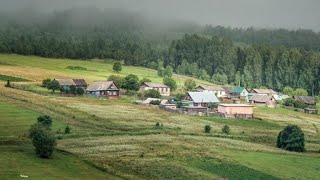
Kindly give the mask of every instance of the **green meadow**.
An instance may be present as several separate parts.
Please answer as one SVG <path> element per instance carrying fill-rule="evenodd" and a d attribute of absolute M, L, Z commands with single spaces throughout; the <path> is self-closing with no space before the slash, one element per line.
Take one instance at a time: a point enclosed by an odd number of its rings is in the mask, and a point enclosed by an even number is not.
<path fill-rule="evenodd" d="M 90 82 L 103 79 L 112 74 L 112 60 L 94 60 L 80 61 L 64 59 L 53 59 L 1 54 L 0 59 L 0 74 L 27 79 L 29 82 L 14 83 L 18 86 L 14 88 L 4 88 L 5 81 L 0 83 L 0 179 L 20 179 L 21 174 L 33 179 L 177 179 L 317 179 L 320 175 L 320 138 L 319 134 L 320 122 L 320 115 L 310 115 L 281 108 L 273 109 L 258 107 L 254 109 L 255 120 L 239 120 L 223 119 L 219 117 L 199 117 L 170 113 L 153 106 L 142 106 L 134 103 L 135 97 L 122 96 L 119 100 L 110 100 L 88 97 L 61 97 L 58 93 L 52 94 L 47 90 L 38 86 L 42 79 L 49 78 L 84 78 Z M 43 160 L 35 156 L 31 143 L 27 136 L 27 132 L 31 124 L 35 122 L 37 117 L 43 114 L 50 115 L 53 119 L 53 128 L 59 138 L 54 156 L 50 159 Z M 276 138 L 280 130 L 288 124 L 298 124 L 305 133 L 307 151 L 303 153 L 297 153 L 284 151 L 275 147 Z M 141 78 L 146 77 L 155 82 L 162 81 L 155 70 L 138 67 L 124 66 L 120 75 L 135 74 Z M 181 87 L 187 77 L 175 75 L 174 77 Z M 225 134 L 220 131 L 224 125 L 228 125 L 231 130 L 230 134 Z M 62 133 L 67 124 L 71 127 L 71 133 L 67 135 Z M 204 125 L 211 125 L 211 133 L 204 133 Z M 84 68 L 66 68 L 69 66 L 78 66 Z M 157 122 L 164 126 L 159 127 L 155 126 Z M 207 83 L 198 80 L 197 83 Z"/>

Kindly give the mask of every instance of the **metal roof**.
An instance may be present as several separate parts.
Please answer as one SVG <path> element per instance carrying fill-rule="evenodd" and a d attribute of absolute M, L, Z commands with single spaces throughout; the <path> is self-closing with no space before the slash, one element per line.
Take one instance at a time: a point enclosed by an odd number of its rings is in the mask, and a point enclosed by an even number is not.
<path fill-rule="evenodd" d="M 92 83 L 87 89 L 87 91 L 101 91 L 113 89 L 114 90 L 118 90 L 118 89 L 114 83 L 113 81 L 96 81 Z M 115 88 L 111 88 L 112 86 L 113 84 Z"/>
<path fill-rule="evenodd" d="M 203 92 L 188 92 L 188 94 L 191 98 L 194 103 L 218 103 L 220 102 L 216 96 L 211 92 L 205 91 Z"/>

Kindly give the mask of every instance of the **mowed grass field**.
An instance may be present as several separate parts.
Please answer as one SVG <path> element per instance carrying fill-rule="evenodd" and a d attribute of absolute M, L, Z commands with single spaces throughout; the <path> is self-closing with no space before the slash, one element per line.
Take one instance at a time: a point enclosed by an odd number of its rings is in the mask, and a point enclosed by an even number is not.
<path fill-rule="evenodd" d="M 224 119 L 217 117 L 198 117 L 175 114 L 163 111 L 155 107 L 150 107 L 133 104 L 134 98 L 124 96 L 117 100 L 98 99 L 89 97 L 61 97 L 57 94 L 50 94 L 44 89 L 33 85 L 33 89 L 23 89 L 4 88 L 4 82 L 0 83 L 0 129 L 1 135 L 0 154 L 0 179 L 19 179 L 21 173 L 35 179 L 39 178 L 50 179 L 61 177 L 65 179 L 129 179 L 218 179 L 222 178 L 233 179 L 317 179 L 320 175 L 320 138 L 319 134 L 320 122 L 320 115 L 309 115 L 280 108 L 272 109 L 260 107 L 254 109 L 256 120 L 238 120 Z M 82 77 L 89 81 L 97 79 L 104 79 L 112 73 L 112 62 L 62 60 L 12 55 L 0 55 L 0 74 L 23 78 L 31 81 L 22 83 L 31 84 L 48 77 Z M 67 124 L 71 127 L 71 134 L 66 135 L 59 133 L 58 149 L 52 159 L 42 160 L 36 157 L 33 153 L 31 144 L 25 135 L 30 125 L 36 121 L 36 117 L 41 114 L 48 114 L 54 118 L 54 130 L 60 132 Z M 275 147 L 276 136 L 283 127 L 289 124 L 298 124 L 306 134 L 306 153 L 296 153 L 284 151 Z M 121 75 L 132 73 L 137 74 L 140 78 L 147 77 L 156 82 L 161 82 L 161 78 L 157 76 L 156 71 L 137 67 L 124 67 Z M 69 65 L 86 67 L 87 71 L 83 72 L 66 69 Z M 231 127 L 231 133 L 227 135 L 222 133 L 221 129 L 225 124 Z M 213 128 L 209 134 L 204 133 L 203 127 L 208 124 Z M 187 77 L 174 76 L 182 84 Z M 158 127 L 154 126 L 158 122 L 164 126 Z M 4 162 L 13 162 L 7 166 Z M 46 166 L 46 175 L 42 170 Z"/>

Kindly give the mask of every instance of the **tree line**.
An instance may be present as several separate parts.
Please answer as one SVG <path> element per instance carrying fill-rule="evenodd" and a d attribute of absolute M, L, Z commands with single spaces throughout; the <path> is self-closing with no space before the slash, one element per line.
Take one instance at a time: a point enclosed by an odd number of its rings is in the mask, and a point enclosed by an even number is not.
<path fill-rule="evenodd" d="M 241 85 L 250 88 L 257 88 L 262 86 L 272 88 L 276 90 L 282 90 L 287 86 L 295 88 L 303 88 L 308 90 L 309 94 L 318 94 L 320 89 L 320 52 L 310 51 L 300 48 L 287 48 L 283 46 L 277 47 L 266 45 L 256 45 L 244 47 L 239 47 L 233 44 L 233 42 L 226 38 L 221 38 L 215 37 L 209 38 L 198 35 L 186 35 L 180 40 L 173 41 L 169 49 L 168 57 L 164 61 L 166 66 L 172 66 L 179 73 L 196 76 L 201 79 L 211 80 L 216 83 L 221 84 L 232 83 L 230 84 Z"/>
<path fill-rule="evenodd" d="M 127 65 L 141 66 L 158 69 L 159 75 L 173 71 L 177 73 L 191 76 L 223 85 L 227 83 L 244 86 L 251 88 L 264 86 L 278 90 L 282 90 L 286 87 L 307 89 L 309 94 L 319 94 L 320 85 L 319 44 L 319 34 L 310 31 L 262 30 L 249 29 L 245 30 L 209 26 L 197 28 L 186 25 L 181 29 L 177 24 L 174 28 L 163 28 L 164 36 L 157 35 L 158 31 L 154 31 L 143 18 L 135 14 L 119 12 L 112 12 L 96 10 L 72 9 L 48 15 L 43 15 L 43 19 L 32 22 L 26 22 L 20 19 L 2 19 L 0 23 L 0 52 L 61 58 L 86 59 L 98 58 L 105 59 L 110 58 L 123 61 Z M 170 37 L 170 34 L 186 34 L 187 35 Z M 237 42 L 244 42 L 249 44 L 241 45 Z"/>

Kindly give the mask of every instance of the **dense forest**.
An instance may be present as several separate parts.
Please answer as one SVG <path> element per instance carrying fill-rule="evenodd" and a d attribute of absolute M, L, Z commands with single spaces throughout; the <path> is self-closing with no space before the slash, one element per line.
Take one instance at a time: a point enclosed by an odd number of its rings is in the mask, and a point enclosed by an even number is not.
<path fill-rule="evenodd" d="M 93 8 L 83 8 L 81 9 L 73 9 L 51 13 L 22 12 L 14 14 L 3 13 L 0 22 L 0 52 L 49 57 L 83 59 L 102 58 L 100 59 L 111 58 L 118 60 L 123 60 L 125 64 L 154 68 L 171 67 L 178 73 L 193 76 L 219 84 L 240 84 L 249 87 L 259 87 L 263 86 L 281 90 L 286 86 L 296 88 L 301 87 L 307 89 L 310 94 L 319 94 L 320 86 L 320 34 L 312 31 L 304 30 L 291 31 L 287 30 L 258 30 L 253 28 L 245 29 L 236 29 L 207 26 L 203 27 L 189 22 L 179 23 L 172 21 L 152 21 L 138 14 L 112 10 L 101 10 Z"/>
<path fill-rule="evenodd" d="M 306 50 L 313 50 L 320 51 L 320 33 L 313 32 L 312 30 L 307 30 L 301 29 L 297 30 L 275 29 L 265 29 L 245 28 L 247 29 L 239 28 L 228 28 L 220 26 L 213 27 L 211 26 L 207 26 L 203 28 L 202 33 L 213 36 L 226 37 L 231 39 L 236 42 L 240 42 L 248 44 L 267 44 L 279 46 L 280 45 L 287 47 L 295 48 L 303 48 Z"/>

